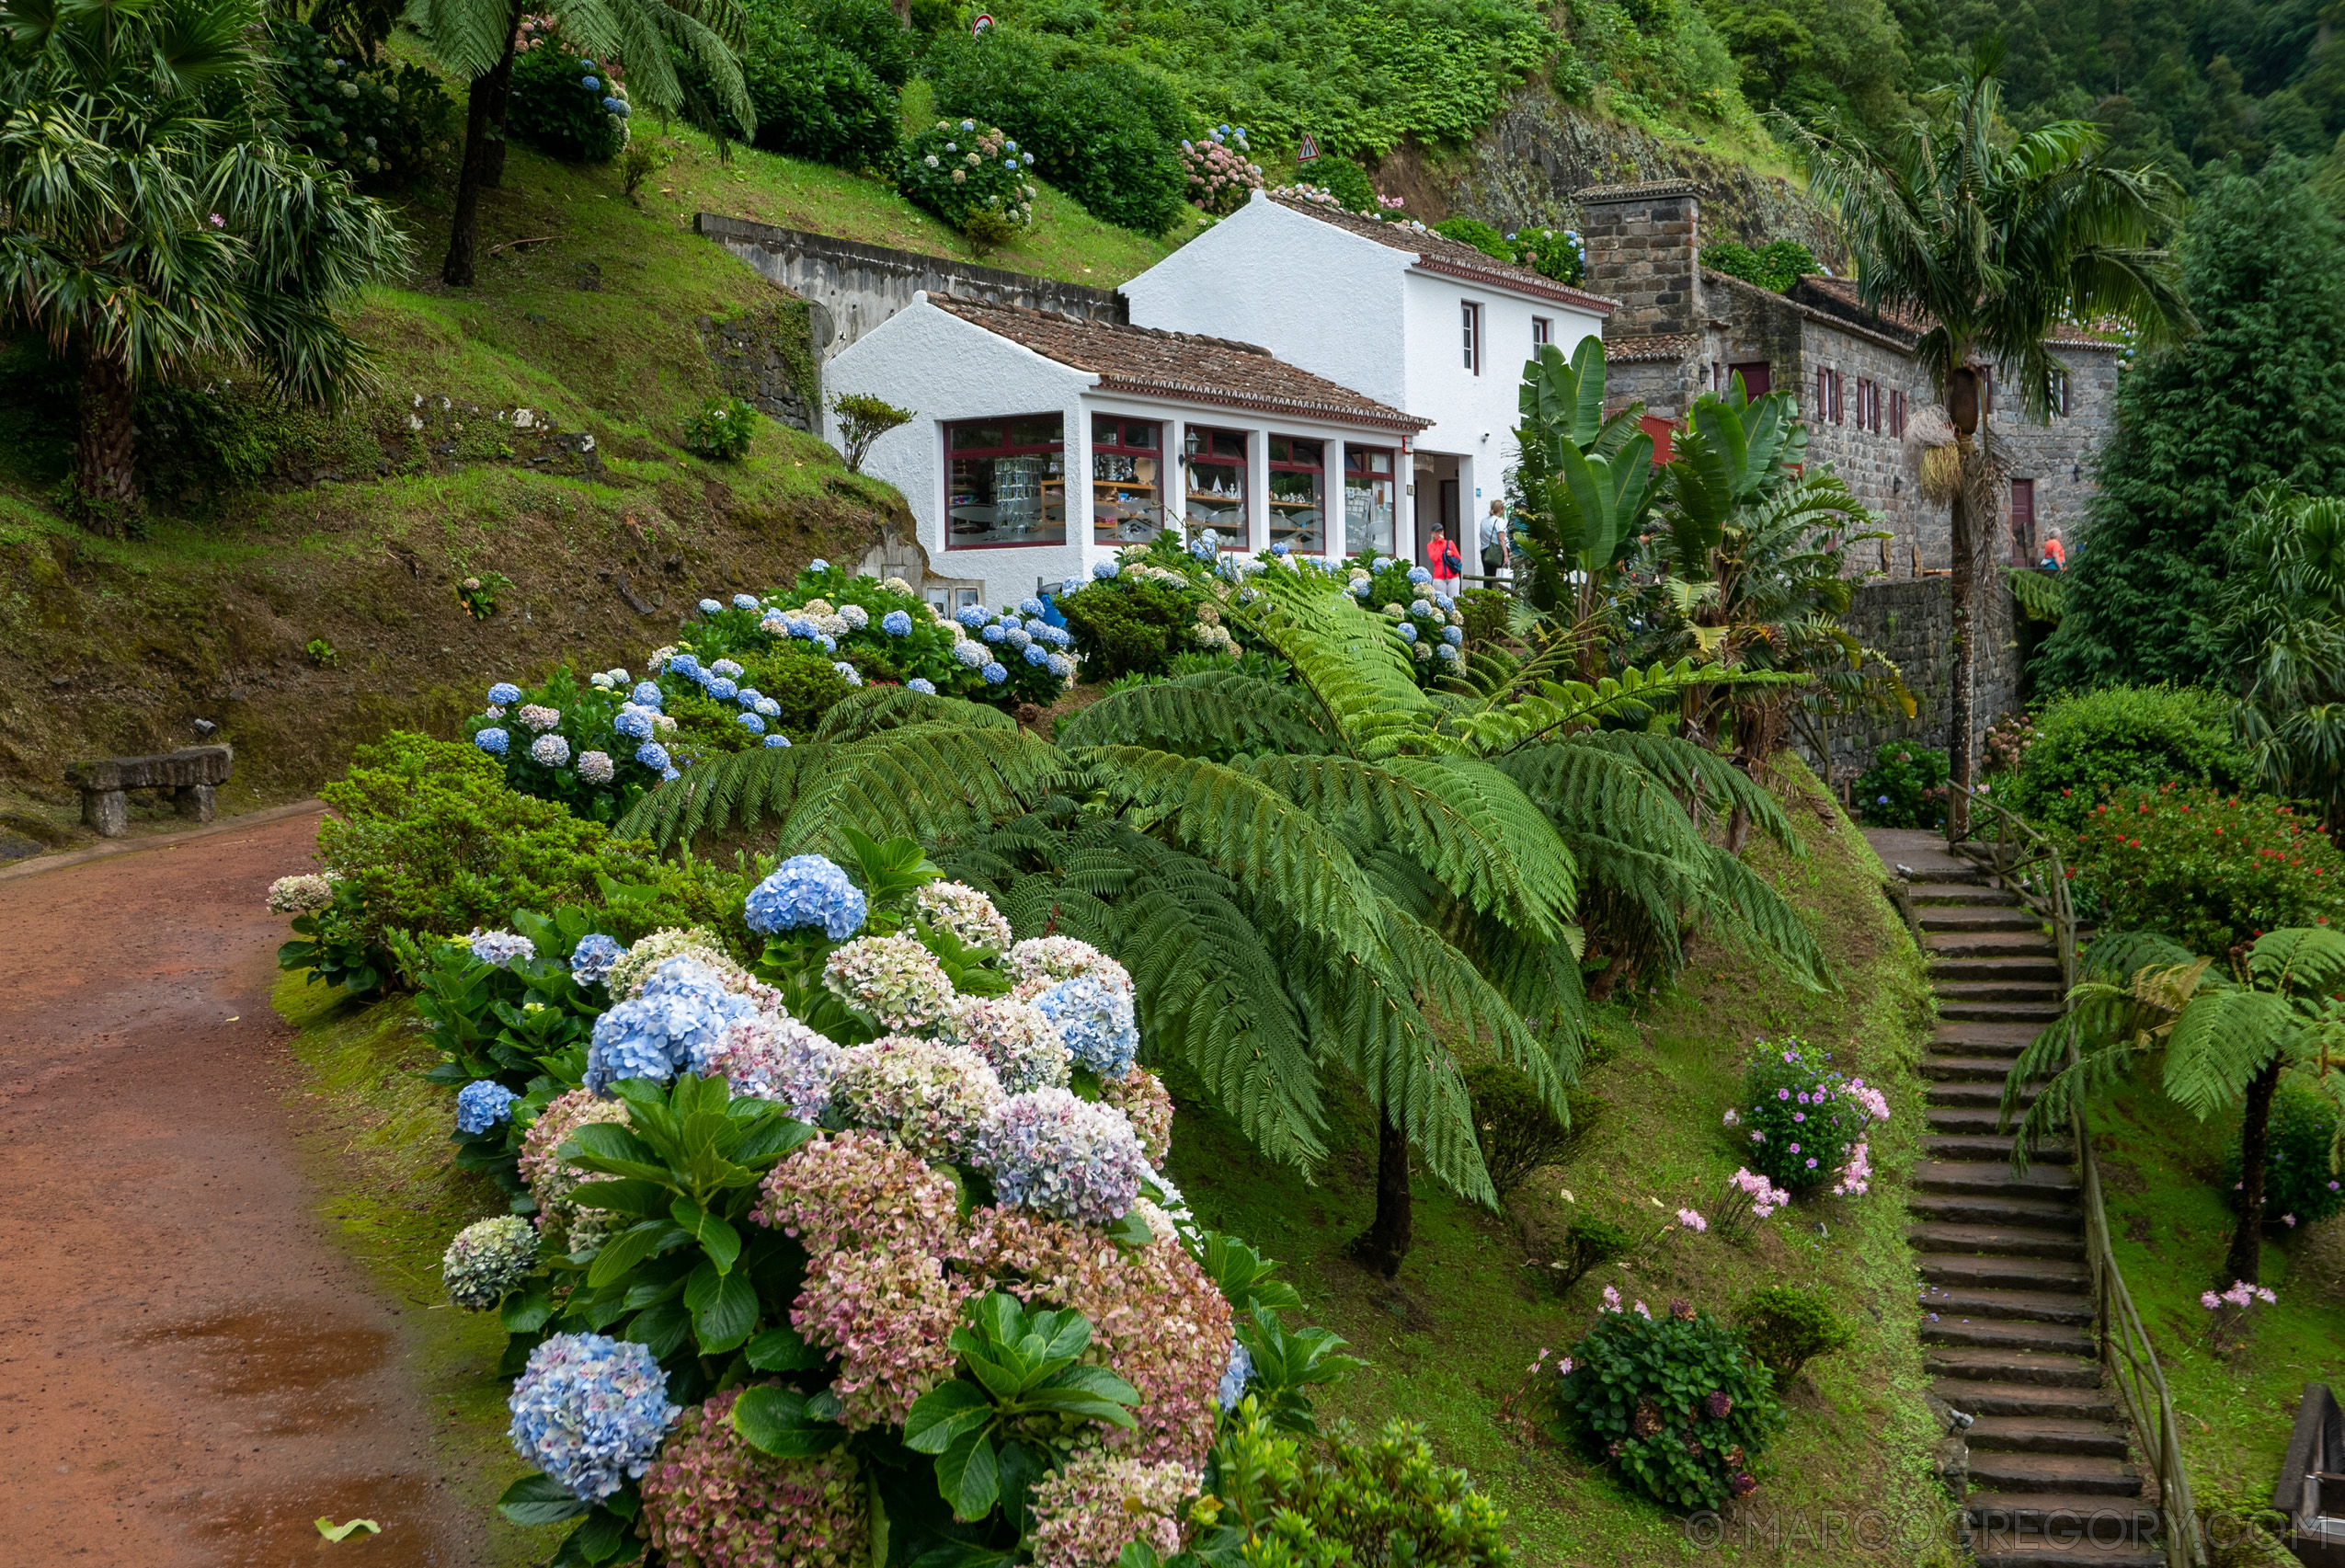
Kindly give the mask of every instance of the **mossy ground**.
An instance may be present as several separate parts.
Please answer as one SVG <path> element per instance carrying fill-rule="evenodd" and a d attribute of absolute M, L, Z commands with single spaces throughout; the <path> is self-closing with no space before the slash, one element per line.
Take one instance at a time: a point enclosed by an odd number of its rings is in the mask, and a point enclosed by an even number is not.
<path fill-rule="evenodd" d="M 1366 1428 L 1396 1415 L 1426 1425 L 1444 1461 L 1468 1468 L 1511 1514 L 1510 1538 L 1528 1568 L 1599 1568 L 1685 1561 L 1699 1551 L 1683 1520 L 1633 1495 L 1524 1413 L 1516 1391 L 1541 1348 L 1562 1352 L 1587 1329 L 1607 1283 L 1658 1310 L 1680 1296 L 1723 1316 L 1753 1288 L 1791 1280 L 1827 1286 L 1859 1333 L 1847 1353 L 1815 1362 L 1786 1393 L 1790 1425 L 1768 1455 L 1760 1492 L 1729 1516 L 1723 1540 L 1701 1554 L 1736 1564 L 1945 1563 L 1950 1505 L 1928 1470 L 1935 1431 L 1923 1408 L 1914 1261 L 1903 1236 L 1905 1177 L 1916 1156 L 1923 1095 L 1915 1068 L 1927 1033 L 1927 989 L 1919 957 L 1881 895 L 1878 859 L 1796 761 L 1784 768 L 1784 794 L 1808 856 L 1757 855 L 1830 954 L 1842 988 L 1832 994 L 1803 993 L 1756 957 L 1701 943 L 1678 984 L 1657 1000 L 1599 1011 L 1596 1059 L 1582 1081 L 1602 1107 L 1569 1160 L 1529 1179 L 1504 1219 L 1459 1202 L 1425 1179 L 1415 1185 L 1416 1245 L 1394 1282 L 1360 1269 L 1344 1254 L 1373 1212 L 1370 1125 L 1358 1104 L 1334 1137 L 1340 1156 L 1311 1184 L 1255 1156 L 1219 1116 L 1184 1103 L 1170 1169 L 1203 1218 L 1280 1258 L 1307 1299 L 1307 1318 L 1337 1329 L 1370 1364 L 1324 1402 Z M 1739 1156 L 1721 1120 L 1737 1097 L 1751 1040 L 1788 1033 L 1829 1046 L 1839 1064 L 1888 1092 L 1893 1116 L 1871 1144 L 1877 1177 L 1865 1197 L 1805 1199 L 1761 1225 L 1746 1243 L 1673 1231 L 1623 1269 L 1599 1269 L 1560 1298 L 1546 1283 L 1549 1250 L 1526 1248 L 1525 1238 L 1557 1235 L 1574 1207 L 1659 1231 L 1680 1205 L 1712 1214 Z"/>
<path fill-rule="evenodd" d="M 413 1075 L 439 1059 L 426 1037 L 411 1027 L 413 1005 L 404 998 L 361 1007 L 292 974 L 276 987 L 273 1006 L 297 1031 L 292 1047 L 311 1085 L 297 1104 L 303 1148 L 331 1234 L 364 1266 L 378 1290 L 408 1308 L 410 1371 L 461 1504 L 492 1521 L 487 1528 L 489 1568 L 522 1568 L 545 1561 L 561 1537 L 558 1528 L 522 1529 L 494 1514 L 494 1500 L 526 1470 L 506 1440 L 505 1385 L 492 1376 L 507 1337 L 494 1315 L 459 1311 L 446 1304 L 438 1263 L 450 1237 L 471 1221 L 505 1211 L 505 1199 L 491 1183 L 453 1166 L 448 1093 Z"/>

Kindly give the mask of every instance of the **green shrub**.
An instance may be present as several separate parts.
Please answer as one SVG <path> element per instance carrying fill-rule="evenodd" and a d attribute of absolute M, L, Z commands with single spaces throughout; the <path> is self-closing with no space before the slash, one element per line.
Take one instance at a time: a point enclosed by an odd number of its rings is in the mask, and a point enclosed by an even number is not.
<path fill-rule="evenodd" d="M 1328 155 L 1311 164 L 1300 177 L 1316 184 L 1332 194 L 1348 210 L 1368 214 L 1380 212 L 1375 190 L 1365 169 L 1348 158 Z"/>
<path fill-rule="evenodd" d="M 1744 1341 L 1755 1356 L 1784 1384 L 1797 1377 L 1810 1359 L 1845 1350 L 1855 1340 L 1855 1329 L 1832 1305 L 1829 1293 L 1821 1287 L 1779 1285 L 1759 1288 L 1744 1299 L 1736 1315 Z"/>
<path fill-rule="evenodd" d="M 709 461 L 735 462 L 746 454 L 753 440 L 759 417 L 754 406 L 737 396 L 720 394 L 704 402 L 699 411 L 684 419 L 683 442 L 688 451 Z"/>
<path fill-rule="evenodd" d="M 2329 1219 L 2345 1207 L 2345 1175 L 2331 1168 L 2331 1155 L 2339 1119 L 2338 1105 L 2328 1096 L 2293 1077 L 2282 1079 L 2273 1099 L 2268 1127 L 2264 1210 L 2267 1223 L 2313 1224 Z M 2221 1178 L 2235 1205 L 2242 1171 L 2241 1148 L 2235 1139 Z"/>
<path fill-rule="evenodd" d="M 1567 1226 L 1561 1257 L 1550 1263 L 1555 1290 L 1564 1293 L 1593 1270 L 1635 1252 L 1642 1238 L 1618 1223 L 1595 1216 L 1577 1216 Z"/>
<path fill-rule="evenodd" d="M 749 139 L 760 149 L 852 169 L 887 166 L 900 136 L 896 89 L 853 51 L 780 6 L 766 6 L 754 10 L 749 36 L 738 56 L 743 80 L 757 122 Z M 675 51 L 676 69 L 689 91 L 713 103 L 713 86 L 704 71 Z M 730 135 L 741 136 L 741 126 L 728 115 L 724 117 Z"/>
<path fill-rule="evenodd" d="M 384 932 L 395 929 L 440 936 L 505 926 L 515 908 L 543 910 L 600 902 L 599 873 L 641 881 L 655 871 L 648 847 L 615 845 L 603 826 L 574 817 L 563 805 L 507 788 L 504 763 L 468 744 L 395 731 L 383 741 L 357 749 L 348 775 L 319 791 L 333 812 L 320 825 L 317 853 L 326 868 L 341 878 L 336 908 L 349 900 L 348 939 L 371 950 L 383 949 Z"/>
<path fill-rule="evenodd" d="M 339 56 L 332 41 L 300 22 L 280 21 L 270 27 L 275 84 L 282 98 L 286 126 L 292 138 L 320 158 L 349 172 L 360 186 L 376 189 L 412 184 L 456 150 L 463 131 L 455 106 L 434 74 L 418 65 L 395 61 L 353 63 Z"/>
<path fill-rule="evenodd" d="M 1508 1064 L 1486 1061 L 1469 1068 L 1464 1074 L 1483 1162 L 1493 1185 L 1503 1198 L 1539 1168 L 1560 1162 L 1586 1129 L 1580 1122 L 1584 1105 L 1591 1114 L 1599 1102 L 1575 1096 L 1571 1124 L 1558 1117 L 1541 1099 L 1527 1076 Z"/>
<path fill-rule="evenodd" d="M 1730 240 L 1703 246 L 1699 257 L 1702 265 L 1779 293 L 1789 290 L 1800 276 L 1820 272 L 1820 266 L 1806 246 L 1792 240 L 1777 240 L 1756 249 Z"/>
<path fill-rule="evenodd" d="M 1769 1373 L 1736 1334 L 1683 1301 L 1655 1318 L 1638 1310 L 1607 1310 L 1570 1353 L 1567 1371 L 1554 1384 L 1559 1424 L 1593 1461 L 1611 1461 L 1621 1482 L 1675 1510 L 1718 1509 L 1756 1489 L 1755 1464 L 1786 1421 Z"/>
<path fill-rule="evenodd" d="M 616 157 L 628 140 L 625 115 L 606 107 L 606 102 L 623 102 L 623 91 L 607 63 L 580 54 L 557 32 L 532 18 L 522 23 L 522 42 L 512 67 L 506 131 L 509 136 L 560 160 L 576 163 L 602 163 Z"/>
<path fill-rule="evenodd" d="M 2345 858 L 2312 821 L 2269 796 L 2236 797 L 2169 785 L 2155 790 L 2127 790 L 2090 811 L 2075 839 L 2070 874 L 2099 900 L 2103 929 L 2163 933 L 2195 952 L 2220 956 L 2268 931 L 2287 927 L 2345 924 Z"/>
<path fill-rule="evenodd" d="M 2093 808 L 2121 789 L 2179 783 L 2228 792 L 2250 785 L 2257 776 L 2233 728 L 2231 703 L 2218 693 L 2196 687 L 2141 686 L 2106 688 L 2060 698 L 2042 710 L 2034 723 L 2034 740 L 2005 804 L 2032 821 L 2075 830 Z"/>
<path fill-rule="evenodd" d="M 743 655 L 744 681 L 775 702 L 780 713 L 768 720 L 768 733 L 778 729 L 795 740 L 807 738 L 829 709 L 854 689 L 852 683 L 837 670 L 835 661 L 813 648 L 794 641 Z"/>
<path fill-rule="evenodd" d="M 1946 753 L 1907 741 L 1893 741 L 1881 747 L 1871 766 L 1857 779 L 1853 791 L 1860 818 L 1867 825 L 1894 828 L 1936 828 L 1944 822 L 1949 764 Z"/>
<path fill-rule="evenodd" d="M 1247 1563 L 1257 1568 L 1344 1568 L 1351 1564 L 1407 1564 L 1413 1568 L 1508 1568 L 1514 1558 L 1501 1538 L 1504 1516 L 1463 1471 L 1438 1466 L 1421 1427 L 1394 1418 L 1373 1443 L 1360 1444 L 1340 1431 L 1317 1461 L 1308 1461 L 1303 1439 L 1280 1429 L 1259 1400 L 1249 1398 L 1227 1423 L 1207 1473 L 1216 1478 L 1213 1490 L 1190 1507 L 1196 1561 Z M 1142 1546 L 1123 1557 L 1124 1568 L 1145 1568 L 1158 1561 L 1151 1549 Z"/>
<path fill-rule="evenodd" d="M 1746 1068 L 1740 1125 L 1750 1168 L 1795 1191 L 1834 1181 L 1860 1193 L 1867 1180 L 1866 1137 L 1870 1121 L 1887 1119 L 1887 1104 L 1881 1093 L 1831 1067 L 1831 1055 L 1791 1036 L 1755 1041 L 1752 1059 Z"/>
<path fill-rule="evenodd" d="M 1168 529 L 1140 551 L 1126 551 L 1113 576 L 1097 577 L 1057 596 L 1056 604 L 1084 658 L 1085 678 L 1098 682 L 1133 676 L 1150 678 L 1172 673 L 1172 660 L 1193 650 L 1217 654 L 1230 649 L 1230 634 L 1214 620 L 1203 618 L 1214 597 L 1206 584 L 1211 569 L 1184 550 L 1175 532 Z"/>
<path fill-rule="evenodd" d="M 791 0 L 787 8 L 813 33 L 854 56 L 886 86 L 900 90 L 910 77 L 915 61 L 915 33 L 907 29 L 885 0 Z"/>
<path fill-rule="evenodd" d="M 1033 202 L 1038 192 L 1024 171 L 1028 154 L 997 127 L 978 127 L 974 121 L 941 120 L 901 144 L 896 165 L 898 189 L 903 196 L 958 228 L 972 213 L 988 214 L 1016 230 L 1033 223 Z"/>
<path fill-rule="evenodd" d="M 1463 619 L 1463 628 L 1468 646 L 1502 642 L 1508 635 L 1514 604 L 1513 597 L 1504 590 L 1495 589 L 1474 589 L 1457 595 L 1458 606 Z"/>
<path fill-rule="evenodd" d="M 1471 246 L 1500 261 L 1512 263 L 1516 260 L 1517 250 L 1498 229 L 1481 220 L 1458 215 L 1433 225 L 1434 233 Z"/>
<path fill-rule="evenodd" d="M 1583 243 L 1576 232 L 1533 227 L 1517 230 L 1511 237 L 1516 252 L 1515 260 L 1554 280 L 1567 284 L 1579 284 L 1584 276 L 1584 258 Z"/>

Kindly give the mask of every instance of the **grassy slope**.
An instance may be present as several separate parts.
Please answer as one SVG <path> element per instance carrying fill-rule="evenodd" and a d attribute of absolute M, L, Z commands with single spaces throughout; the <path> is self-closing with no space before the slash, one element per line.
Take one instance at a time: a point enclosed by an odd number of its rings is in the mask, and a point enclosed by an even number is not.
<path fill-rule="evenodd" d="M 1657 1002 L 1602 1015 L 1599 1057 L 1583 1081 L 1605 1108 L 1565 1165 L 1539 1173 L 1515 1199 L 1515 1214 L 1530 1235 L 1561 1233 L 1568 1187 L 1578 1206 L 1659 1228 L 1681 1204 L 1710 1212 L 1738 1159 L 1720 1123 L 1739 1092 L 1743 1058 L 1753 1036 L 1790 1032 L 1831 1045 L 1840 1064 L 1889 1089 L 1893 1118 L 1872 1149 L 1879 1177 L 1868 1197 L 1800 1202 L 1740 1245 L 1676 1232 L 1626 1270 L 1598 1270 L 1559 1300 L 1508 1225 L 1419 1182 L 1416 1246 L 1396 1283 L 1366 1274 L 1341 1255 L 1372 1211 L 1372 1173 L 1366 1161 L 1337 1162 L 1316 1186 L 1263 1162 L 1214 1115 L 1185 1107 L 1170 1168 L 1203 1217 L 1287 1261 L 1313 1320 L 1335 1327 L 1371 1365 L 1335 1393 L 1333 1408 L 1364 1426 L 1397 1414 L 1428 1425 L 1444 1459 L 1468 1467 L 1511 1513 L 1513 1536 L 1528 1568 L 1678 1562 L 1690 1553 L 1680 1521 L 1627 1494 L 1578 1455 L 1511 1427 L 1501 1407 L 1540 1347 L 1565 1348 L 1587 1327 L 1606 1282 L 1659 1310 L 1676 1296 L 1722 1312 L 1757 1285 L 1793 1279 L 1828 1284 L 1860 1333 L 1854 1350 L 1813 1365 L 1790 1393 L 1790 1427 L 1773 1451 L 1749 1514 L 1804 1515 L 1813 1530 L 1825 1512 L 1872 1509 L 1903 1544 L 1876 1558 L 1784 1532 L 1781 1548 L 1724 1549 L 1722 1560 L 1752 1563 L 1931 1562 L 1950 1507 L 1927 1469 L 1934 1433 L 1918 1400 L 1926 1380 L 1916 1336 L 1915 1265 L 1903 1237 L 1903 1173 L 1914 1161 L 1923 1095 L 1914 1067 L 1927 1036 L 1925 983 L 1917 956 L 1879 893 L 1879 861 L 1796 762 L 1787 767 L 1793 818 L 1811 853 L 1805 862 L 1760 855 L 1831 954 L 1844 987 L 1837 995 L 1807 996 L 1749 957 L 1703 945 L 1679 986 Z M 1337 1147 L 1373 1147 L 1358 1122 Z"/>
<path fill-rule="evenodd" d="M 448 1414 L 433 1430 L 463 1505 L 488 1517 L 489 1568 L 520 1568 L 545 1561 L 562 1536 L 560 1527 L 523 1530 L 495 1515 L 491 1505 L 503 1489 L 525 1471 L 505 1438 L 504 1387 L 492 1375 L 506 1339 L 493 1314 L 461 1312 L 447 1304 L 439 1279 L 439 1258 L 449 1238 L 465 1224 L 506 1210 L 505 1201 L 491 1183 L 453 1167 L 447 1093 L 411 1075 L 439 1059 L 425 1036 L 411 1028 L 413 1003 L 400 999 L 361 1008 L 340 1001 L 340 993 L 287 976 L 272 999 L 279 1013 L 299 1029 L 292 1046 L 311 1083 L 297 1107 L 305 1120 L 304 1151 L 334 1237 L 361 1263 L 380 1291 L 423 1310 L 407 1313 L 414 1379 L 427 1409 Z"/>

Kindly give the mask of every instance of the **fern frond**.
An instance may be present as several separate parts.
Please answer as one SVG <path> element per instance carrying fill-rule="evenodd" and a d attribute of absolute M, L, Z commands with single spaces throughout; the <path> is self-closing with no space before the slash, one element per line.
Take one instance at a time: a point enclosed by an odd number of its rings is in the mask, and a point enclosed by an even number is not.
<path fill-rule="evenodd" d="M 2064 1068 L 2042 1083 L 2015 1137 L 2010 1168 L 2017 1173 L 2025 1173 L 2030 1155 L 2046 1142 L 2067 1134 L 2074 1107 L 2106 1095 L 2135 1070 L 2145 1055 L 2134 1042 L 2122 1040 L 2104 1044 L 2079 1055 L 2074 1064 Z M 2006 1125 L 2024 1085 L 2017 1066 L 2007 1083 L 2001 1124 Z"/>
<path fill-rule="evenodd" d="M 2103 931 L 2078 951 L 2077 978 L 2122 984 L 2145 967 L 2186 964 L 2194 956 L 2189 949 L 2156 933 Z"/>
<path fill-rule="evenodd" d="M 1700 905 L 1751 952 L 1779 967 L 1795 981 L 1812 990 L 1828 990 L 1836 987 L 1825 952 L 1791 905 L 1744 862 L 1720 846 L 1707 846 L 1705 883 Z"/>
<path fill-rule="evenodd" d="M 841 826 L 852 826 L 875 837 L 906 836 L 920 839 L 954 836 L 1012 814 L 1030 798 L 1064 781 L 1070 771 L 1065 754 L 1022 728 L 971 730 L 952 723 L 920 723 L 878 732 L 836 748 L 834 761 L 799 797 L 776 842 L 779 853 L 787 854 L 830 847 Z M 738 756 L 771 755 L 762 749 Z"/>
<path fill-rule="evenodd" d="M 1796 858 L 1805 858 L 1806 849 L 1785 811 L 1771 793 L 1719 754 L 1678 737 L 1641 731 L 1588 731 L 1573 738 L 1573 744 L 1595 747 L 1630 759 L 1675 790 L 1729 807 L 1741 807 L 1755 826 Z"/>
<path fill-rule="evenodd" d="M 1492 707 L 1459 719 L 1457 726 L 1467 745 L 1481 755 L 1493 756 L 1550 738 L 1559 738 L 1618 718 L 1640 719 L 1664 704 L 1674 704 L 1683 692 L 1696 687 L 1761 682 L 1762 678 L 1724 670 L 1716 666 L 1682 659 L 1673 666 L 1657 664 L 1644 670 L 1630 666 L 1617 676 L 1602 676 L 1596 682 L 1541 681 L 1535 691 L 1503 706 Z"/>
<path fill-rule="evenodd" d="M 2345 990 L 2345 934 L 2330 928 L 2294 927 L 2270 931 L 2256 942 L 2246 958 L 2248 971 L 2258 984 L 2273 990 L 2299 996 L 2320 997 Z"/>
<path fill-rule="evenodd" d="M 2202 1119 L 2238 1102 L 2249 1082 L 2281 1051 L 2286 1039 L 2295 1032 L 2296 1022 L 2287 1000 L 2264 990 L 2228 989 L 2202 993 L 2183 1007 L 2168 1036 L 2164 1085 L 2168 1095 Z"/>
<path fill-rule="evenodd" d="M 1367 757 L 1389 755 L 1430 733 L 1433 701 L 1417 687 L 1408 658 L 1382 618 L 1369 613 L 1333 587 L 1333 578 L 1273 568 L 1250 578 L 1260 595 L 1246 615 L 1250 625 L 1289 666 L 1327 715 L 1326 727 L 1342 737 L 1345 749 Z"/>
<path fill-rule="evenodd" d="M 1584 1036 L 1575 1027 L 1557 1031 L 1542 1042 L 1505 995 L 1463 954 L 1431 926 L 1397 907 L 1387 905 L 1387 933 L 1395 973 L 1431 1014 L 1459 1031 L 1470 1047 L 1485 1047 L 1495 1056 L 1523 1070 L 1550 1109 L 1567 1125 L 1571 1118 L 1564 1089 L 1575 1079 Z"/>
<path fill-rule="evenodd" d="M 720 832 L 735 822 L 750 829 L 766 817 L 786 818 L 807 788 L 822 777 L 833 762 L 836 747 L 812 741 L 787 749 L 757 749 L 713 760 L 646 794 L 613 828 L 615 837 L 649 839 L 660 849 L 692 842 L 703 832 Z"/>
<path fill-rule="evenodd" d="M 1262 751 L 1320 752 L 1328 750 L 1328 738 L 1315 722 L 1316 707 L 1300 690 L 1233 670 L 1201 672 L 1115 691 L 1058 724 L 1054 738 L 1064 748 L 1121 743 L 1186 754 L 1230 754 Z"/>
<path fill-rule="evenodd" d="M 826 712 L 810 738 L 816 741 L 847 741 L 912 725 L 949 724 L 974 730 L 1009 730 L 1018 728 L 1015 719 L 996 707 L 941 694 L 924 694 L 899 685 L 864 686 L 841 698 Z"/>

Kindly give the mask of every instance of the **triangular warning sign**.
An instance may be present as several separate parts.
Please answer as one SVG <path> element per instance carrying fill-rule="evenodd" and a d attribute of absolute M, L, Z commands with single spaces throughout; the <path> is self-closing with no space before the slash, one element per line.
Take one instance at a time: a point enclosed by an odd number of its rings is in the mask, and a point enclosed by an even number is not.
<path fill-rule="evenodd" d="M 1321 155 L 1313 137 L 1308 132 L 1304 132 L 1301 137 L 1297 155 L 1298 163 L 1305 163 L 1315 160 Z"/>

